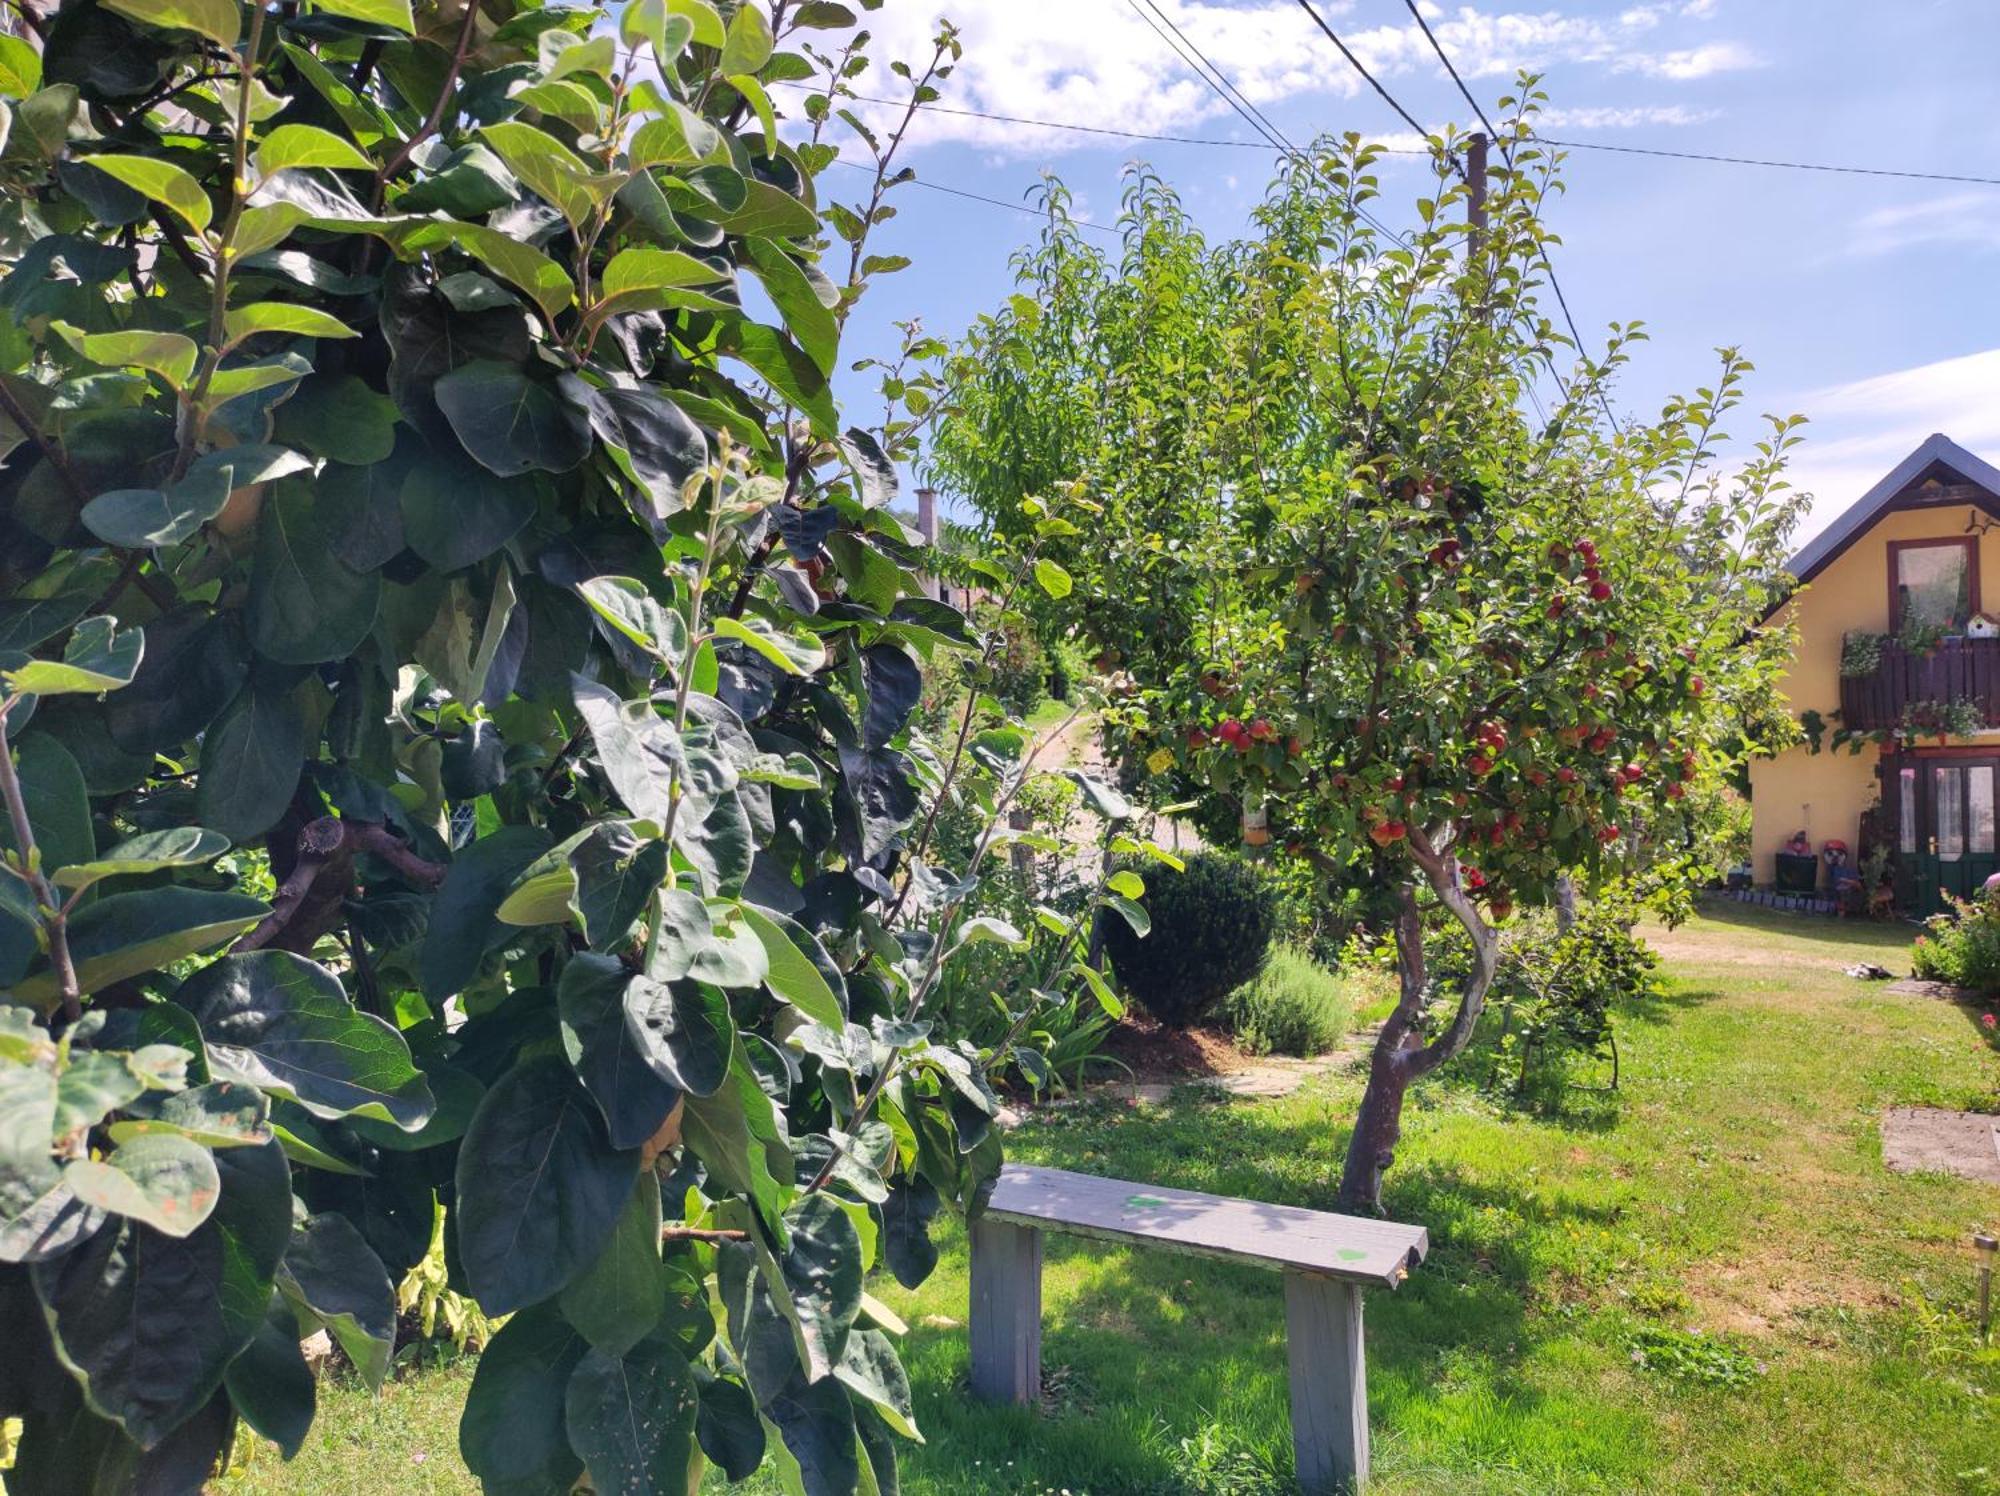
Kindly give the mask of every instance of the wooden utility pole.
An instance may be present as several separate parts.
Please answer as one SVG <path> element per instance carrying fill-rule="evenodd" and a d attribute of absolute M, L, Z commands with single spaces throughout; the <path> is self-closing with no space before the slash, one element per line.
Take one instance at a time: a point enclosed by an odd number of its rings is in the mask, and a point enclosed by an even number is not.
<path fill-rule="evenodd" d="M 1469 191 L 1470 256 L 1476 260 L 1482 253 L 1485 245 L 1487 223 L 1486 201 L 1489 139 L 1483 132 L 1475 132 L 1469 136 L 1466 165 L 1466 178 Z"/>

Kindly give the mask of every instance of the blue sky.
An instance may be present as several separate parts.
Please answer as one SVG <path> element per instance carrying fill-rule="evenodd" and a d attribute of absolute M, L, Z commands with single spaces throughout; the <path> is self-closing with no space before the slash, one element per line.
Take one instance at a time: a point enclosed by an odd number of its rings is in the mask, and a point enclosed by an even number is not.
<path fill-rule="evenodd" d="M 1999 188 L 1674 161 L 1579 150 L 1567 162 L 1568 191 L 1549 214 L 1564 242 L 1556 264 L 1585 335 L 1612 319 L 1644 319 L 1651 332 L 1616 402 L 1637 412 L 1709 378 L 1717 344 L 1740 345 L 1758 364 L 1742 435 L 1759 409 L 1800 410 L 1814 418 L 1795 476 L 1818 497 L 1801 539 L 1834 515 L 1934 429 L 2000 460 Z M 1621 4 L 1559 0 L 1542 8 L 1426 4 L 1431 25 L 1488 109 L 1524 65 L 1542 72 L 1553 112 L 1544 133 L 1576 141 L 2000 177 L 2000 121 L 1991 80 L 2000 68 L 2000 24 L 1980 0 L 1634 0 Z M 994 113 L 1244 141 L 1252 134 L 1135 15 L 1131 0 L 890 0 L 870 17 L 878 62 L 919 55 L 938 15 L 959 25 L 966 57 L 940 102 Z M 1086 217 L 1114 219 L 1122 168 L 1141 158 L 1174 183 L 1209 234 L 1237 233 L 1262 190 L 1271 158 L 1258 150 L 1129 142 L 929 113 L 912 130 L 904 159 L 924 180 L 1015 201 L 1047 171 L 1070 184 Z M 850 355 L 887 352 L 900 318 L 952 336 L 1010 290 L 1009 255 L 1036 231 L 1033 218 L 913 186 L 896 193 L 899 216 L 880 230 L 871 251 L 911 255 L 913 268 L 875 284 L 849 324 Z M 1292 140 L 1348 128 L 1395 141 L 1409 133 L 1290 0 L 1159 0 L 1164 10 Z M 1426 128 L 1469 115 L 1399 0 L 1317 0 L 1332 25 Z M 1385 170 L 1383 217 L 1405 221 L 1419 184 L 1416 165 Z M 869 386 L 850 376 L 845 392 L 854 414 L 867 417 Z M 866 94 L 895 83 L 879 65 L 856 86 Z"/>

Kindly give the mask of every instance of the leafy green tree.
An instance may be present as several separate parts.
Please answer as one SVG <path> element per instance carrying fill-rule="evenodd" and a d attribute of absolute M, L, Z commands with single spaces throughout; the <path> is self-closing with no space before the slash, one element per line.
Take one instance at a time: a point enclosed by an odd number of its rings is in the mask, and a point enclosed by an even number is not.
<path fill-rule="evenodd" d="M 1018 294 L 973 329 L 952 370 L 960 394 L 931 457 L 938 478 L 985 514 L 994 544 L 1035 536 L 1060 625 L 1081 631 L 1130 697 L 1111 725 L 1168 800 L 1199 791 L 1213 827 L 1227 815 L 1322 868 L 1339 887 L 1371 889 L 1400 946 L 1401 997 L 1377 1045 L 1340 1192 L 1349 1209 L 1378 1209 L 1407 1089 L 1470 1042 L 1494 974 L 1496 925 L 1519 899 L 1546 900 L 1560 876 L 1613 869 L 1636 843 L 1680 844 L 1690 785 L 1720 774 L 1745 748 L 1743 723 L 1767 719 L 1785 639 L 1758 626 L 1777 589 L 1798 502 L 1782 478 L 1798 418 L 1776 418 L 1732 473 L 1716 460 L 1750 365 L 1728 350 L 1713 385 L 1645 420 L 1611 421 L 1607 393 L 1640 330 L 1614 326 L 1607 350 L 1555 366 L 1565 342 L 1544 311 L 1549 232 L 1540 215 L 1558 164 L 1531 136 L 1531 105 L 1510 123 L 1477 232 L 1449 139 L 1437 142 L 1434 192 L 1417 202 L 1415 232 L 1393 239 L 1374 224 L 1375 153 L 1355 138 L 1322 141 L 1279 173 L 1246 240 L 1208 245 L 1160 181 L 1133 176 L 1115 256 L 1084 244 L 1054 195 L 1050 230 L 1020 261 Z M 1463 924 L 1477 952 L 1465 982 L 1440 992 L 1425 970 L 1419 886 Z M 1547 417 L 1527 410 L 1539 381 L 1559 387 Z"/>
<path fill-rule="evenodd" d="M 0 1416 L 24 1420 L 10 1491 L 196 1492 L 242 1423 L 295 1453 L 314 1414 L 299 1338 L 324 1325 L 372 1383 L 393 1355 L 395 1282 L 425 1255 L 442 1209 L 450 1284 L 508 1320 L 481 1357 L 460 1430 L 465 1463 L 496 1492 L 688 1491 L 709 1463 L 738 1480 L 770 1459 L 792 1491 L 894 1490 L 892 1435 L 915 1435 L 910 1389 L 866 1273 L 919 1283 L 937 1261 L 928 1226 L 943 1204 L 976 1210 L 1001 1161 L 987 1056 L 935 1029 L 928 1001 L 955 953 L 982 939 L 1030 946 L 1040 977 L 1028 1005 L 1101 990 L 1078 957 L 1093 910 L 1021 932 L 984 914 L 986 870 L 1034 751 L 976 695 L 940 742 L 911 725 L 926 660 L 983 644 L 917 584 L 921 550 L 889 508 L 924 386 L 897 374 L 884 426 L 842 429 L 828 386 L 845 318 L 872 278 L 900 267 L 866 248 L 900 174 L 896 144 L 958 55 L 947 26 L 885 136 L 845 108 L 865 37 L 843 5 L 634 0 L 615 15 L 535 0 L 106 1 L 20 10 L 33 34 L 0 38 L 0 308 L 0 802 Z M 931 844 L 941 803 L 970 800 L 986 827 L 969 858 L 945 866 Z M 804 83 L 805 139 L 780 138 L 770 85 Z M 844 119 L 868 169 L 824 182 Z"/>

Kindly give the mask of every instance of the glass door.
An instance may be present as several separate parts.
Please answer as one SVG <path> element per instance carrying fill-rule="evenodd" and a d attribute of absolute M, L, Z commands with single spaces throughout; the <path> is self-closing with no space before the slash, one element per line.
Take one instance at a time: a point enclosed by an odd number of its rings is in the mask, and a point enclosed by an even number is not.
<path fill-rule="evenodd" d="M 1953 758 L 1898 770 L 1898 823 L 1900 860 L 1911 865 L 1907 888 L 1899 876 L 1899 893 L 1918 914 L 1927 916 L 1946 908 L 1946 898 L 1968 899 L 1978 894 L 1987 878 L 2000 868 L 2000 853 L 1996 853 L 1996 795 L 2000 790 L 2000 759 Z"/>
<path fill-rule="evenodd" d="M 1928 834 L 1921 829 L 1925 824 L 1924 805 L 1919 768 L 1905 763 L 1895 769 L 1890 785 L 1894 792 L 1897 833 L 1897 853 L 1894 876 L 1896 908 L 1924 915 L 1934 912 L 1936 880 L 1934 862 L 1928 855 Z"/>

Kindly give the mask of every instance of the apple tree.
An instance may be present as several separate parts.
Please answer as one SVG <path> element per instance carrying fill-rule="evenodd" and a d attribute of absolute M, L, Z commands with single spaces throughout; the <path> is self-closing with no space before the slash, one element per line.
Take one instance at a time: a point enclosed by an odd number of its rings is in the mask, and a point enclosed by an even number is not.
<path fill-rule="evenodd" d="M 1592 880 L 1618 867 L 1635 845 L 1680 843 L 1693 785 L 1715 778 L 1746 748 L 1742 723 L 1766 718 L 1784 639 L 1758 625 L 1783 582 L 1784 543 L 1801 505 L 1782 477 L 1798 418 L 1779 418 L 1725 471 L 1723 421 L 1741 400 L 1748 362 L 1726 349 L 1711 385 L 1647 418 L 1611 419 L 1608 394 L 1641 331 L 1615 325 L 1601 354 L 1576 352 L 1550 322 L 1543 205 L 1560 165 L 1531 135 L 1532 107 L 1513 119 L 1475 232 L 1450 139 L 1438 141 L 1407 237 L 1378 229 L 1378 156 L 1355 138 L 1323 141 L 1280 172 L 1245 239 L 1208 244 L 1164 185 L 1142 172 L 1131 180 L 1118 252 L 1085 244 L 1056 199 L 1044 241 L 1020 259 L 1017 295 L 974 327 L 956 365 L 961 400 L 935 443 L 936 475 L 986 514 L 993 543 L 1040 532 L 1016 516 L 1047 511 L 1063 523 L 1046 556 L 1062 569 L 1060 625 L 1082 633 L 1131 694 L 1110 726 L 1164 801 L 1193 792 L 1284 854 L 1308 858 L 1340 886 L 1372 888 L 1397 941 L 1401 996 L 1378 1041 L 1340 1192 L 1348 1208 L 1378 1209 L 1407 1089 L 1473 1038 L 1497 959 L 1496 927 L 1518 903 L 1547 900 L 1566 874 Z M 1443 992 L 1427 977 L 1419 889 L 1465 927 L 1476 952 L 1469 979 Z"/>

